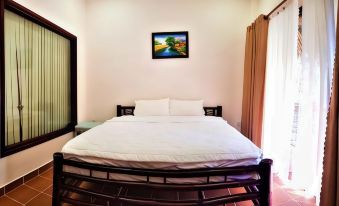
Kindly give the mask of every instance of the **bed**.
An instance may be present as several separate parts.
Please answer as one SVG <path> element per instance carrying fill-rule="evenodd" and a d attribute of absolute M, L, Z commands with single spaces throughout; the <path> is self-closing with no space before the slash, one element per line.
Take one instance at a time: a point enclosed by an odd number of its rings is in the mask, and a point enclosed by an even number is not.
<path fill-rule="evenodd" d="M 103 124 L 82 134 L 71 140 L 63 147 L 62 152 L 54 154 L 53 205 L 61 205 L 65 203 L 73 205 L 174 205 L 182 206 L 195 205 L 223 205 L 243 201 L 252 201 L 253 205 L 270 205 L 271 169 L 272 159 L 262 159 L 262 153 L 258 148 L 221 118 L 222 107 L 204 107 L 205 117 L 133 117 L 134 107 L 117 105 L 117 117 L 107 121 Z M 233 194 L 234 188 L 242 189 Z M 210 195 L 212 191 L 217 191 Z"/>

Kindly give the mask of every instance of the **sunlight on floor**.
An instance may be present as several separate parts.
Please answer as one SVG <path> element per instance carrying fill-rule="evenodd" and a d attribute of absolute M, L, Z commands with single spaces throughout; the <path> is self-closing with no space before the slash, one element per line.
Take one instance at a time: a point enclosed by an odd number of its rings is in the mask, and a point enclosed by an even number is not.
<path fill-rule="evenodd" d="M 294 189 L 290 186 L 288 184 L 284 184 L 283 182 L 278 176 L 274 175 L 273 179 L 272 198 L 272 205 L 275 206 L 316 206 L 316 200 L 314 196 L 310 196 L 303 190 L 298 190 Z"/>

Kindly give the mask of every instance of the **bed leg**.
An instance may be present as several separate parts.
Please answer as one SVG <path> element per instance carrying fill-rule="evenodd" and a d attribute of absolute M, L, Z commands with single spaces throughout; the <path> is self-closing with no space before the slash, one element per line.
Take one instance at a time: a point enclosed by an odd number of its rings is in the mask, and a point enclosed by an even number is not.
<path fill-rule="evenodd" d="M 259 174 L 261 179 L 260 192 L 260 196 L 259 205 L 262 206 L 270 206 L 271 204 L 271 178 L 272 180 L 271 171 L 271 166 L 273 162 L 271 159 L 263 159 L 259 164 Z"/>
<path fill-rule="evenodd" d="M 62 182 L 61 178 L 63 167 L 63 157 L 62 153 L 54 153 L 54 158 L 53 179 L 53 191 L 52 204 L 53 206 L 57 206 L 61 205 L 60 196 L 61 184 Z"/>

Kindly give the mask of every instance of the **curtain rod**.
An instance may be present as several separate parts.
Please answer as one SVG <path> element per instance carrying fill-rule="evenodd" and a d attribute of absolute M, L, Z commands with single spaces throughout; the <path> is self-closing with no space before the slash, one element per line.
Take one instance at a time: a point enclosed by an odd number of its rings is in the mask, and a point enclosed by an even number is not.
<path fill-rule="evenodd" d="M 284 0 L 279 4 L 267 15 L 266 14 L 266 18 L 268 18 L 276 11 L 289 0 Z"/>

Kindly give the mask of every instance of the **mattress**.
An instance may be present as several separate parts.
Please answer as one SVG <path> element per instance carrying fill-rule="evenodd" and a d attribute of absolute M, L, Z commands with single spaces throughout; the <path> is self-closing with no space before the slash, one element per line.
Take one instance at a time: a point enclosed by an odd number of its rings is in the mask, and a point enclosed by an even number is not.
<path fill-rule="evenodd" d="M 188 117 L 182 116 L 157 116 L 147 117 L 123 116 L 121 117 L 116 117 L 88 131 L 83 133 L 69 141 L 62 149 L 65 158 L 85 162 L 106 165 L 121 167 L 157 169 L 186 169 L 209 168 L 241 166 L 258 164 L 262 157 L 262 151 L 233 127 L 220 117 L 206 116 L 192 116 Z M 64 170 L 82 174 L 87 174 L 88 171 L 69 167 Z M 112 179 L 118 176 L 112 175 Z M 100 172 L 96 175 L 100 176 Z"/>

